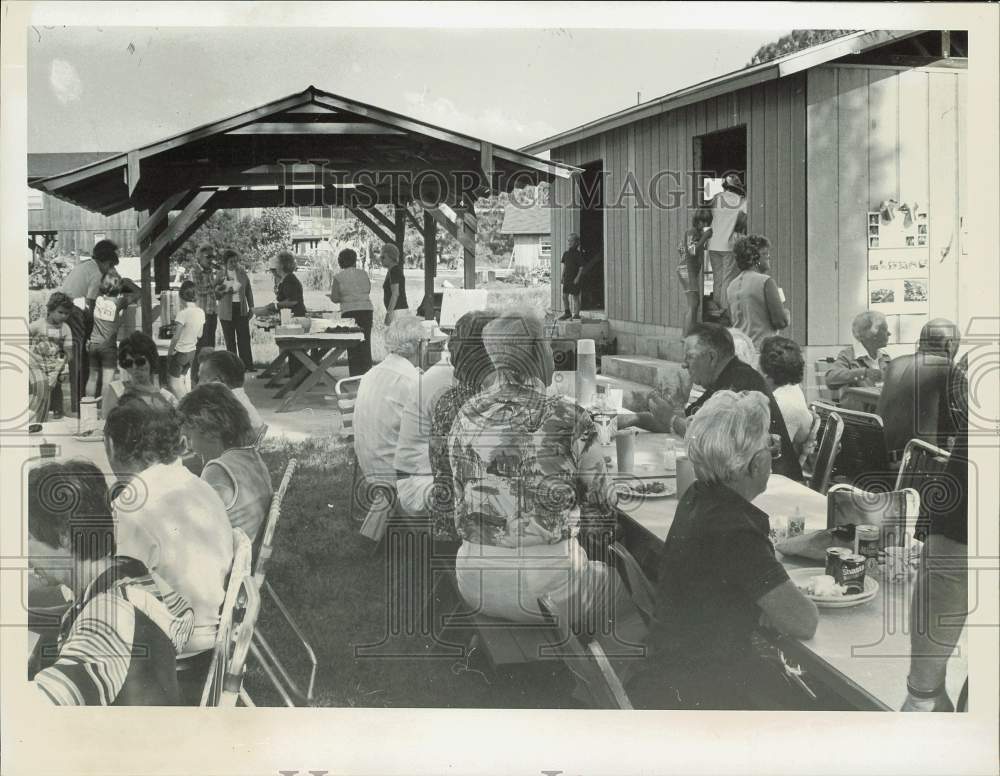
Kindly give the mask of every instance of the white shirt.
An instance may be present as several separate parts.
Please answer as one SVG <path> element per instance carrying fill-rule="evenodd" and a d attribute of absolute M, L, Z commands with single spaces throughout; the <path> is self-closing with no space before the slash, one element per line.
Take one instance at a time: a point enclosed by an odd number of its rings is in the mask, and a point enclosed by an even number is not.
<path fill-rule="evenodd" d="M 746 199 L 734 192 L 722 191 L 715 199 L 712 204 L 712 235 L 709 239 L 707 248 L 711 251 L 725 252 L 733 250 L 732 237 L 740 213 L 746 213 L 747 208 Z M 716 282 L 720 282 L 721 278 L 715 278 Z"/>
<path fill-rule="evenodd" d="M 415 514 L 425 511 L 426 491 L 434 484 L 429 455 L 429 439 L 434 407 L 438 399 L 454 383 L 454 370 L 451 364 L 437 363 L 419 377 L 416 392 L 410 396 L 403 412 L 395 458 L 395 470 L 415 475 L 397 482 L 397 488 L 401 505 L 407 513 Z"/>
<path fill-rule="evenodd" d="M 360 382 L 354 412 L 355 449 L 361 472 L 368 477 L 387 477 L 395 481 L 395 461 L 402 419 L 407 404 L 418 388 L 420 371 L 406 359 L 396 354 L 389 354 L 384 360 L 367 372 Z"/>
<path fill-rule="evenodd" d="M 176 353 L 189 353 L 194 351 L 198 340 L 201 336 L 206 317 L 204 311 L 194 303 L 188 303 L 186 307 L 178 312 L 174 322 L 184 324 L 175 345 Z"/>
<path fill-rule="evenodd" d="M 790 440 L 794 443 L 799 436 L 807 434 L 811 427 L 813 418 L 800 385 L 787 384 L 774 389 L 772 393 L 780 410 L 786 426 Z"/>
<path fill-rule="evenodd" d="M 885 349 L 877 349 L 876 358 L 872 359 L 864 345 L 856 339 L 853 343 L 853 350 L 855 360 L 874 369 L 881 368 L 878 360 L 880 356 L 890 357 Z"/>
<path fill-rule="evenodd" d="M 258 411 L 250 400 L 243 387 L 239 387 L 231 389 L 233 394 L 244 407 L 248 414 L 252 428 L 256 431 L 263 425 L 263 421 Z"/>
<path fill-rule="evenodd" d="M 135 558 L 157 573 L 178 593 L 186 598 L 194 610 L 195 627 L 183 654 L 190 655 L 213 647 L 225 591 L 225 579 L 231 568 L 233 557 L 233 530 L 223 503 L 211 486 L 187 470 L 179 460 L 172 464 L 156 464 L 135 477 L 131 484 L 111 505 L 116 523 L 116 544 L 118 554 Z"/>

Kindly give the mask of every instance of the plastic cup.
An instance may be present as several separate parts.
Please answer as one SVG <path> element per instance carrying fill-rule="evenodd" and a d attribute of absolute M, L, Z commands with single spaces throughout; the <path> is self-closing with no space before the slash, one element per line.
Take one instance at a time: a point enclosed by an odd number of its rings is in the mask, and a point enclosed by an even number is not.
<path fill-rule="evenodd" d="M 677 456 L 676 472 L 677 488 L 677 496 L 679 500 L 682 497 L 687 489 L 693 484 L 696 479 L 694 470 L 690 460 L 685 453 Z"/>
<path fill-rule="evenodd" d="M 635 429 L 626 429 L 617 433 L 615 437 L 617 449 L 617 468 L 619 473 L 631 473 L 635 467 Z"/>

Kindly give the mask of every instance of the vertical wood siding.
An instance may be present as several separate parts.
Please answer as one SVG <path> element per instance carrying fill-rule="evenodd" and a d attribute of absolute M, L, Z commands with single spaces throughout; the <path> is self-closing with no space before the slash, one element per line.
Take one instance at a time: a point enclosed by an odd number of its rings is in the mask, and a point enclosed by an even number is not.
<path fill-rule="evenodd" d="M 118 244 L 122 255 L 138 255 L 136 217 L 134 211 L 130 210 L 108 217 L 84 209 L 43 193 L 43 209 L 28 211 L 28 231 L 58 230 L 58 251 L 67 255 L 75 250 L 88 255 L 95 241 L 93 235 L 101 233 Z"/>
<path fill-rule="evenodd" d="M 964 155 L 965 73 L 961 71 L 904 70 L 899 68 L 822 66 L 807 72 L 807 172 L 808 330 L 806 342 L 814 347 L 850 343 L 853 316 L 867 308 L 867 213 L 888 198 L 917 205 L 929 212 L 930 314 L 958 320 L 959 217 L 964 203 Z M 913 342 L 924 319 L 920 316 L 889 316 L 894 342 Z"/>
<path fill-rule="evenodd" d="M 677 249 L 696 203 L 693 182 L 695 136 L 743 125 L 747 128 L 747 177 L 750 231 L 767 234 L 772 243 L 772 273 L 785 292 L 792 317 L 791 335 L 802 342 L 806 332 L 806 106 L 805 73 L 696 103 L 604 133 L 597 138 L 552 149 L 551 158 L 580 166 L 600 159 L 605 165 L 605 236 L 606 310 L 611 319 L 680 328 L 686 306 L 674 272 L 678 260 Z M 553 257 L 555 273 L 572 220 L 579 215 L 571 209 L 553 214 Z M 633 196 L 618 197 L 630 171 L 641 188 L 646 207 Z M 650 198 L 650 182 L 661 169 L 675 172 L 675 177 L 661 179 L 658 199 Z"/>

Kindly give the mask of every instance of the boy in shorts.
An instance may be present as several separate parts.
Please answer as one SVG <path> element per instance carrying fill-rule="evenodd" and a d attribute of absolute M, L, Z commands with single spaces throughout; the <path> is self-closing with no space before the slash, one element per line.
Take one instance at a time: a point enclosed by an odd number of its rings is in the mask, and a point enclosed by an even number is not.
<path fill-rule="evenodd" d="M 179 401 L 187 392 L 183 378 L 190 368 L 195 357 L 197 342 L 201 336 L 206 319 L 205 313 L 196 303 L 196 287 L 194 281 L 185 281 L 180 287 L 179 296 L 183 306 L 175 318 L 175 330 L 168 349 L 168 365 L 169 389 Z"/>
<path fill-rule="evenodd" d="M 93 312 L 93 328 L 87 347 L 89 366 L 89 374 L 85 393 L 87 397 L 99 398 L 104 386 L 113 381 L 117 365 L 117 337 L 121 324 L 124 310 L 139 299 L 140 291 L 129 279 L 120 277 L 116 271 L 112 270 L 103 276 Z"/>

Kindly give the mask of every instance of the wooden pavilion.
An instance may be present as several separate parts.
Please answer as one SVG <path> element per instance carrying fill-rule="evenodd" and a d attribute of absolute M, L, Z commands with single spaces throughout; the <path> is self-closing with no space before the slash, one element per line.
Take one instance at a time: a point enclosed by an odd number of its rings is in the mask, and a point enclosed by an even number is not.
<path fill-rule="evenodd" d="M 142 326 L 150 334 L 152 323 L 152 294 L 169 288 L 169 258 L 216 210 L 230 208 L 325 206 L 345 207 L 382 240 L 402 248 L 407 221 L 422 234 L 425 248 L 425 310 L 430 311 L 437 263 L 436 238 L 438 225 L 448 230 L 463 247 L 465 288 L 475 286 L 476 197 L 571 177 L 579 168 L 546 160 L 310 87 L 302 92 L 168 138 L 58 175 L 30 181 L 32 187 L 107 217 L 131 209 L 137 213 L 142 265 Z M 409 205 L 419 202 L 424 216 L 418 221 Z"/>

